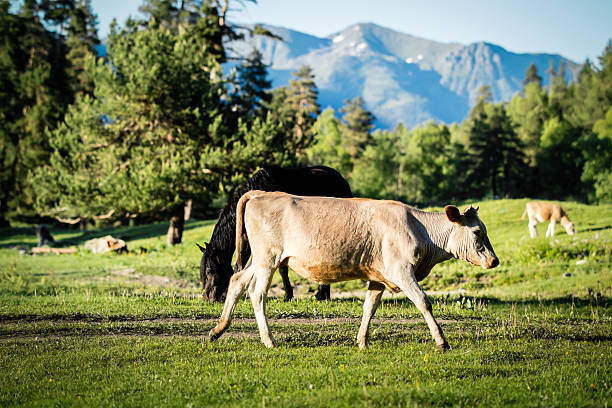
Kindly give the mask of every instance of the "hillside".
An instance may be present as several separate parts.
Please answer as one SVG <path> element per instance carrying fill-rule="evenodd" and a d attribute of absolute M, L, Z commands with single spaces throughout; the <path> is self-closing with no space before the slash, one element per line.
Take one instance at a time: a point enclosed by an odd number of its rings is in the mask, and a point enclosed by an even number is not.
<path fill-rule="evenodd" d="M 352 25 L 337 33 L 321 38 L 281 27 L 265 26 L 268 30 L 281 37 L 284 41 L 258 36 L 229 44 L 235 55 L 247 55 L 255 46 L 262 52 L 274 87 L 287 85 L 293 72 L 304 64 L 311 66 L 315 74 L 315 80 L 320 92 L 319 103 L 323 108 L 330 106 L 337 110 L 344 104 L 344 100 L 360 96 L 365 100 L 367 108 L 376 115 L 378 127 L 391 129 L 401 122 L 409 127 L 431 120 L 449 123 L 462 121 L 477 98 L 477 91 L 483 85 L 490 85 L 495 102 L 508 100 L 521 89 L 525 71 L 534 62 L 545 86 L 551 77 L 547 72 L 552 62 L 557 69 L 561 61 L 566 64 L 566 76 L 568 80 L 574 79 L 581 66 L 556 54 L 516 54 L 496 45 L 483 42 L 465 45 L 456 43 L 441 43 L 413 36 L 373 24 L 361 23 Z"/>

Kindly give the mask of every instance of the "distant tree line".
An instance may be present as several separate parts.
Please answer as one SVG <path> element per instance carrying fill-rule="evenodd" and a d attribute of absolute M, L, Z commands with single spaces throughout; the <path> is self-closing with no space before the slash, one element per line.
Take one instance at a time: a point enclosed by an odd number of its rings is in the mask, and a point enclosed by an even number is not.
<path fill-rule="evenodd" d="M 348 101 L 339 119 L 331 108 L 322 112 L 313 128 L 315 139 L 307 154 L 311 162 L 333 166 L 349 177 L 352 186 L 359 194 L 379 198 L 394 198 L 415 204 L 433 204 L 469 198 L 530 196 L 545 199 L 570 199 L 588 202 L 612 202 L 612 43 L 608 42 L 599 60 L 599 69 L 587 60 L 574 83 L 567 84 L 563 65 L 550 67 L 551 83 L 545 88 L 534 64 L 526 71 L 523 89 L 508 102 L 493 104 L 489 86 L 481 87 L 479 100 L 462 123 L 449 125 L 430 122 L 410 130 L 401 125 L 392 131 L 372 130 L 373 119 L 365 109 L 361 100 Z"/>
<path fill-rule="evenodd" d="M 431 123 L 410 130 L 400 125 L 392 131 L 374 130 L 375 119 L 361 98 L 349 99 L 338 113 L 329 108 L 321 113 L 312 69 L 303 65 L 287 86 L 272 89 L 261 54 L 255 50 L 233 62 L 228 42 L 252 35 L 273 35 L 260 27 L 241 31 L 227 22 L 228 0 L 144 0 L 140 9 L 145 18 L 129 20 L 121 27 L 114 23 L 106 43 L 107 58 L 96 57 L 95 46 L 99 44 L 95 17 L 89 0 L 30 0 L 0 3 L 0 92 L 2 99 L 0 106 L 0 222 L 37 222 L 46 218 L 69 223 L 114 222 L 128 223 L 167 219 L 182 220 L 187 202 L 204 208 L 227 194 L 261 166 L 271 164 L 289 166 L 325 163 L 343 173 L 358 195 L 399 199 L 414 204 L 436 203 L 472 197 L 528 196 L 606 202 L 612 201 L 610 165 L 612 152 L 612 45 L 608 44 L 597 68 L 587 61 L 576 82 L 567 85 L 562 67 L 551 67 L 552 83 L 545 89 L 534 65 L 527 71 L 523 90 L 508 103 L 492 104 L 489 89 L 483 87 L 479 101 L 463 123 L 450 125 Z M 237 68 L 224 73 L 229 61 Z"/>

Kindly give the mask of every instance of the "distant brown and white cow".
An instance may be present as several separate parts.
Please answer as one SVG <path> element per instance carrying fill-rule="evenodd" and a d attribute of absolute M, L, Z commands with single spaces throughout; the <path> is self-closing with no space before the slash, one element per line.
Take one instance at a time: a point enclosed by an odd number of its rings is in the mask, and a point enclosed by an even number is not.
<path fill-rule="evenodd" d="M 538 221 L 543 222 L 550 221 L 546 234 L 546 237 L 550 237 L 554 236 L 556 222 L 560 222 L 565 229 L 568 235 L 575 235 L 575 228 L 574 223 L 570 221 L 565 211 L 560 205 L 548 202 L 526 202 L 526 208 L 521 218 L 524 219 L 527 213 L 529 220 L 529 230 L 531 238 L 539 236 L 536 228 Z"/>
<path fill-rule="evenodd" d="M 240 254 L 243 224 L 252 250 L 251 264 L 231 277 L 223 312 L 218 323 L 209 334 L 211 340 L 217 339 L 229 326 L 236 303 L 247 288 L 253 305 L 262 342 L 269 348 L 276 344 L 270 332 L 265 312 L 265 301 L 273 273 L 281 264 L 286 264 L 300 275 L 313 281 L 327 283 L 366 278 L 369 282 L 364 303 L 363 316 L 357 339 L 359 348 L 366 348 L 370 321 L 379 303 L 385 287 L 394 292 L 404 292 L 422 313 L 439 348 L 448 349 L 449 345 L 433 315 L 430 300 L 417 282 L 425 278 L 436 264 L 454 257 L 488 269 L 500 264 L 488 239 L 485 226 L 471 206 L 462 213 L 454 206 L 446 206 L 443 213 L 424 212 L 395 201 L 296 196 L 278 192 L 250 191 L 243 195 L 237 205 L 236 243 L 239 269 L 243 269 Z"/>

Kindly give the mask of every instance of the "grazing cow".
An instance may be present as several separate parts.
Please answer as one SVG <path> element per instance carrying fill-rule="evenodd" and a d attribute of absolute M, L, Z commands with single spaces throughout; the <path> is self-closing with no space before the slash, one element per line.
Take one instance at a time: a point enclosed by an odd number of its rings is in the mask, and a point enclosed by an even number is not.
<path fill-rule="evenodd" d="M 221 212 L 212 234 L 210 242 L 202 246 L 198 245 L 202 253 L 200 268 L 200 277 L 203 299 L 211 302 L 222 301 L 225 296 L 230 279 L 234 272 L 231 263 L 235 247 L 236 223 L 236 205 L 240 197 L 249 190 L 279 191 L 302 195 L 314 196 L 353 197 L 348 182 L 334 169 L 324 166 L 318 166 L 295 168 L 284 168 L 277 166 L 266 166 L 254 174 L 246 183 L 237 189 Z M 293 296 L 293 291 L 288 276 L 288 269 L 286 265 L 281 265 L 279 271 L 281 275 L 285 292 L 284 300 L 288 302 Z M 330 299 L 330 287 L 326 284 L 321 284 L 315 296 L 318 300 Z M 250 255 L 250 248 L 245 236 L 241 254 L 243 259 L 247 259 Z"/>
<path fill-rule="evenodd" d="M 241 252 L 243 224 L 251 244 L 252 258 L 249 266 L 232 276 L 222 314 L 218 323 L 209 334 L 211 340 L 218 338 L 228 328 L 237 301 L 247 288 L 253 305 L 262 342 L 268 347 L 273 347 L 275 343 L 269 330 L 265 310 L 266 296 L 274 270 L 280 265 L 287 265 L 303 277 L 319 282 L 335 282 L 358 279 L 368 280 L 369 284 L 364 303 L 363 316 L 357 339 L 359 348 L 366 348 L 369 324 L 385 288 L 395 292 L 403 291 L 422 313 L 439 348 L 448 349 L 449 345 L 433 315 L 430 300 L 417 282 L 425 278 L 436 264 L 454 257 L 488 269 L 500 264 L 488 239 L 485 226 L 471 206 L 462 213 L 454 206 L 446 206 L 443 213 L 424 212 L 399 202 L 382 200 L 295 196 L 277 192 L 251 191 L 242 196 L 237 206 L 237 227 L 236 240 L 238 266 L 242 268 Z"/>
<path fill-rule="evenodd" d="M 555 225 L 559 221 L 565 229 L 568 235 L 575 235 L 575 230 L 574 223 L 570 221 L 565 211 L 560 205 L 548 202 L 526 202 L 526 208 L 521 218 L 524 219 L 527 213 L 529 220 L 529 230 L 531 238 L 539 236 L 536 227 L 538 222 L 544 222 L 551 220 L 546 233 L 546 237 L 554 237 Z"/>

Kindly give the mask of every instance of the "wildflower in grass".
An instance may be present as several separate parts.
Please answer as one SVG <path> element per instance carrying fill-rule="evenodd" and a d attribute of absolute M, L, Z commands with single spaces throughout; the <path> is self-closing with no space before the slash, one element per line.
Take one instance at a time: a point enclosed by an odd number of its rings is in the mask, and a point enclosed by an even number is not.
<path fill-rule="evenodd" d="M 426 353 L 424 356 L 424 357 L 423 361 L 426 362 L 427 362 L 429 357 L 429 353 Z"/>
<path fill-rule="evenodd" d="M 342 370 L 344 370 L 345 367 L 344 364 L 340 364 L 339 368 Z"/>
<path fill-rule="evenodd" d="M 49 382 L 52 382 L 54 380 L 51 378 L 49 378 Z"/>

